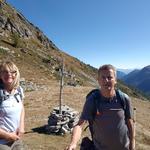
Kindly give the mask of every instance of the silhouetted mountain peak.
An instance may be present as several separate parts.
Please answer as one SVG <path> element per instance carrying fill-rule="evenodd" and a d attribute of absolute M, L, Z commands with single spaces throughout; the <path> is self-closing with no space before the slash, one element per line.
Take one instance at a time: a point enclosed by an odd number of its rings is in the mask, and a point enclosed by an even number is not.
<path fill-rule="evenodd" d="M 150 65 L 147 66 L 140 70 L 143 72 L 146 72 L 150 73 Z"/>

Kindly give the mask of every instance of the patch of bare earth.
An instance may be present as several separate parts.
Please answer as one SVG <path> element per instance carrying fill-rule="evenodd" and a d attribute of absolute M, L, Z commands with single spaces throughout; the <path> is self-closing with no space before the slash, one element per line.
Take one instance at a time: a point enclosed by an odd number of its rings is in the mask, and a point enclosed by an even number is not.
<path fill-rule="evenodd" d="M 54 107 L 59 105 L 59 86 L 57 83 L 53 82 L 48 86 L 46 88 L 46 86 L 42 89 L 37 91 L 27 92 L 25 93 L 26 97 L 24 103 L 25 103 L 26 115 L 25 122 L 26 130 L 27 134 L 24 135 L 24 142 L 28 148 L 28 150 L 62 150 L 69 144 L 71 135 L 70 134 L 64 135 L 66 136 L 48 135 L 43 133 L 33 132 L 33 129 L 41 127 L 47 124 L 48 117 L 53 108 Z M 137 120 L 136 127 L 136 150 L 146 150 L 150 149 L 150 123 L 149 125 L 150 117 L 150 102 L 144 101 L 142 101 L 138 99 L 132 99 L 132 101 L 133 105 L 137 108 L 136 115 Z M 91 87 L 76 87 L 66 86 L 63 91 L 63 103 L 75 109 L 80 112 L 81 112 L 85 99 L 86 94 L 93 88 Z M 87 130 L 84 134 L 89 134 Z M 78 150 L 79 150 L 79 145 L 77 149 Z"/>

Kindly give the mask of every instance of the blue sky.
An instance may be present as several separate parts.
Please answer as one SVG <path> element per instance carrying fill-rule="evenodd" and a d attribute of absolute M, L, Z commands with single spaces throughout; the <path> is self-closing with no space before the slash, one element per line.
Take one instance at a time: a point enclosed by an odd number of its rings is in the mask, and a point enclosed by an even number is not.
<path fill-rule="evenodd" d="M 100 65 L 109 63 L 113 65 L 118 68 L 141 68 L 145 66 L 150 65 L 150 0 L 6 0 L 11 4 L 18 10 L 31 22 L 36 26 L 40 28 L 48 38 L 54 42 L 58 48 L 88 64 L 98 68 Z"/>

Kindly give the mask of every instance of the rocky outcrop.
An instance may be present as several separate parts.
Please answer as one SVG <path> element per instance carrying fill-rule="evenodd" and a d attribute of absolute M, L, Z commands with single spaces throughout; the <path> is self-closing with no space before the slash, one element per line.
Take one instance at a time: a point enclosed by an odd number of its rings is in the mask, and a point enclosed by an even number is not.
<path fill-rule="evenodd" d="M 9 37 L 10 35 L 15 33 L 15 34 L 19 35 L 19 37 L 26 39 L 35 39 L 47 48 L 58 49 L 52 41 L 48 39 L 38 27 L 36 27 L 25 18 L 21 13 L 17 11 L 4 1 L 3 1 L 1 2 L 0 3 L 0 9 L 1 7 L 0 14 L 0 36 L 2 36 Z"/>

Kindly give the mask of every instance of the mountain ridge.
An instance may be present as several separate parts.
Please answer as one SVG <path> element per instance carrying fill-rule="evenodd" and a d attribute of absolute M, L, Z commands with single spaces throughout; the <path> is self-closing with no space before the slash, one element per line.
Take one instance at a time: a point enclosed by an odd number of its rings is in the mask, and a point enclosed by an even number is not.
<path fill-rule="evenodd" d="M 146 66 L 140 70 L 135 70 L 131 72 L 127 75 L 122 78 L 123 81 L 127 84 L 131 86 L 133 86 L 138 89 L 145 93 L 145 94 L 150 95 L 150 86 L 149 88 L 150 82 L 150 65 L 149 65 L 147 66 Z"/>
<path fill-rule="evenodd" d="M 64 60 L 65 68 L 67 73 L 66 78 L 68 81 L 66 82 L 72 82 L 75 84 L 79 84 L 79 85 L 92 83 L 92 85 L 96 77 L 96 68 L 93 67 L 89 65 L 87 65 L 76 58 L 67 54 L 56 47 L 56 46 L 52 41 L 48 39 L 40 29 L 28 21 L 22 14 L 18 12 L 8 4 L 5 2 L 1 2 L 0 5 L 1 10 L 0 11 L 0 36 L 1 54 L 1 58 L 7 59 L 11 59 L 20 63 L 22 63 L 21 60 L 28 63 L 32 69 L 32 63 L 35 64 L 40 64 L 40 68 L 47 70 L 47 74 L 49 73 L 52 78 L 54 78 L 58 79 L 60 66 L 61 68 L 62 59 Z M 33 69 L 38 69 L 38 65 Z M 7 51 L 4 49 L 6 48 L 10 49 Z"/>

